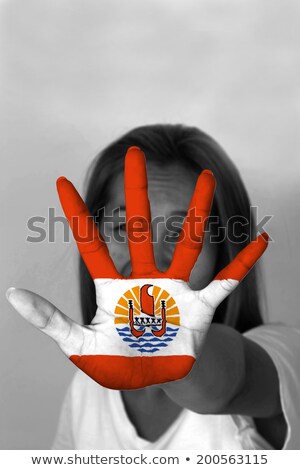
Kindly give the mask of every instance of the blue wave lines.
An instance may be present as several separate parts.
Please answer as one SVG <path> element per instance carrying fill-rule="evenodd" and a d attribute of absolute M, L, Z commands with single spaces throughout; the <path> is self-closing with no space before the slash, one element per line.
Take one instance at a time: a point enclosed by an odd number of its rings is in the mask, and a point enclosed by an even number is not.
<path fill-rule="evenodd" d="M 173 327 L 167 326 L 166 333 L 161 337 L 155 337 L 152 333 L 148 332 L 144 333 L 143 337 L 135 338 L 131 333 L 130 328 L 127 326 L 122 328 L 118 327 L 117 328 L 118 333 L 123 340 L 123 341 L 127 343 L 129 347 L 133 348 L 142 353 L 153 353 L 159 351 L 159 349 L 167 347 L 169 343 L 173 341 L 177 334 L 179 327 Z"/>

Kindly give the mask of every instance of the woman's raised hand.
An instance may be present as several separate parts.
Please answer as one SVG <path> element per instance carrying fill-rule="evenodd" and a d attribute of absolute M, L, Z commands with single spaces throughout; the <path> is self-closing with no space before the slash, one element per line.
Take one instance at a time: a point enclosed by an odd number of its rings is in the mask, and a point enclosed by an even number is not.
<path fill-rule="evenodd" d="M 199 291 L 192 291 L 187 284 L 192 269 L 202 249 L 206 222 L 210 212 L 215 185 L 214 175 L 205 169 L 199 177 L 179 239 L 176 245 L 172 261 L 166 273 L 159 271 L 156 266 L 151 235 L 151 217 L 147 189 L 147 177 L 144 153 L 138 147 L 130 147 L 125 158 L 125 178 L 126 224 L 132 271 L 129 277 L 125 278 L 117 271 L 111 258 L 106 244 L 83 201 L 71 182 L 62 177 L 57 180 L 57 189 L 63 209 L 68 220 L 81 255 L 95 283 L 97 303 L 98 307 L 91 325 L 82 326 L 70 319 L 49 302 L 33 292 L 21 289 L 9 289 L 8 296 L 10 302 L 20 314 L 36 327 L 54 339 L 62 350 L 74 364 L 100 384 L 111 389 L 133 389 L 181 379 L 189 373 L 197 357 L 201 360 L 201 351 L 216 308 L 236 287 L 266 249 L 269 236 L 265 233 L 260 235 L 238 254 L 236 258 L 217 275 L 207 287 Z"/>

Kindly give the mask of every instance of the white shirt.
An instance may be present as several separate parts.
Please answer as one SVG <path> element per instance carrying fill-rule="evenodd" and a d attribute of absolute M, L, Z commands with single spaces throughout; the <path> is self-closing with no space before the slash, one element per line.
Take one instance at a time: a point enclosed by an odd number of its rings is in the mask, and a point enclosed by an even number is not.
<path fill-rule="evenodd" d="M 86 450 L 93 449 L 110 450 L 114 449 L 141 450 L 151 450 L 158 449 L 163 450 L 180 449 L 215 450 L 229 449 L 233 450 L 274 449 L 257 431 L 252 418 L 240 415 L 204 415 L 183 409 L 172 424 L 155 442 L 151 442 L 139 436 L 134 426 L 129 419 L 122 399 L 120 391 L 105 388 L 95 382 L 79 369 L 75 374 L 65 396 L 60 416 L 57 433 L 53 444 L 52 449 L 75 449 Z M 282 407 L 288 427 L 285 443 L 283 449 L 300 449 L 300 329 L 277 324 L 269 324 L 260 326 L 245 333 L 246 337 L 257 343 L 267 351 L 273 360 L 278 373 L 280 384 L 280 394 Z"/>

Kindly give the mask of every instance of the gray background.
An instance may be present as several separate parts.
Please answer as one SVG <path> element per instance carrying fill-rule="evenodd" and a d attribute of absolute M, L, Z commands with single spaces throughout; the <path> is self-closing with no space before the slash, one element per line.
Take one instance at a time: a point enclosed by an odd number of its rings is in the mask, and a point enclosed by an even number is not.
<path fill-rule="evenodd" d="M 80 319 L 77 282 L 77 251 L 73 243 L 64 244 L 59 226 L 55 243 L 27 243 L 27 220 L 34 215 L 47 216 L 48 207 L 57 207 L 57 215 L 61 213 L 55 187 L 55 179 L 64 174 L 81 190 L 87 166 L 99 149 L 122 133 L 137 125 L 158 122 L 180 122 L 198 126 L 212 135 L 222 144 L 239 168 L 254 204 L 259 205 L 259 215 L 275 214 L 267 228 L 275 241 L 264 256 L 263 265 L 266 281 L 269 319 L 300 326 L 298 299 L 299 246 L 297 240 L 299 229 L 300 166 L 299 149 L 300 3 L 296 0 L 273 1 L 249 0 L 153 0 L 149 1 L 49 0 L 0 0 L 1 23 L 0 27 L 1 81 L 0 97 L 1 177 L 2 222 L 1 226 L 0 407 L 0 447 L 8 449 L 50 448 L 63 395 L 75 369 L 50 340 L 21 319 L 4 298 L 8 286 L 28 287 L 46 297 L 74 319 Z"/>

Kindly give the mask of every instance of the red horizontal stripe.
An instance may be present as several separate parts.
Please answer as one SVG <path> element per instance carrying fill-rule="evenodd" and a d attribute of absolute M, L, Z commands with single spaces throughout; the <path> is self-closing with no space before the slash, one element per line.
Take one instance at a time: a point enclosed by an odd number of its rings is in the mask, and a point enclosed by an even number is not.
<path fill-rule="evenodd" d="M 131 357 L 112 355 L 72 355 L 69 359 L 79 368 L 92 378 L 98 383 L 108 388 L 117 390 L 142 388 L 150 385 L 157 384 L 180 379 L 187 375 L 191 369 L 195 361 L 194 356 L 181 355 L 146 357 Z"/>

